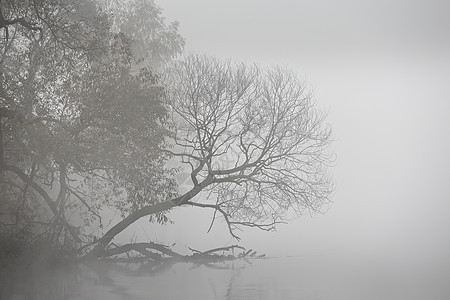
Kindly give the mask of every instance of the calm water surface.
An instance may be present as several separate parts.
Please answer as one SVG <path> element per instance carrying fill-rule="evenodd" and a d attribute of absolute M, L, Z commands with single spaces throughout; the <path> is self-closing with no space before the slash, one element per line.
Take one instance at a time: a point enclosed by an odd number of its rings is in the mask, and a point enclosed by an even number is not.
<path fill-rule="evenodd" d="M 381 264 L 350 264 L 343 262 L 334 262 L 316 261 L 302 257 L 284 257 L 260 259 L 232 261 L 205 265 L 198 265 L 190 263 L 178 263 L 156 270 L 154 265 L 120 265 L 108 263 L 100 263 L 85 265 L 57 267 L 43 271 L 30 267 L 20 271 L 2 270 L 1 295 L 0 299 L 46 299 L 100 299 L 159 299 L 163 300 L 184 299 L 269 299 L 307 299 L 354 300 L 377 299 L 384 300 L 393 299 L 397 300 L 408 299 L 450 299 L 450 271 L 446 268 L 415 269 L 407 270 Z"/>

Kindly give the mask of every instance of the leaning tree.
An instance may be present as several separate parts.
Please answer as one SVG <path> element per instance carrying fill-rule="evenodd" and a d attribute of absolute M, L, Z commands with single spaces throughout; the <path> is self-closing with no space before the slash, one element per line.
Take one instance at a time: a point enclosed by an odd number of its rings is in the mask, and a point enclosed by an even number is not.
<path fill-rule="evenodd" d="M 115 236 L 142 217 L 155 214 L 164 214 L 173 207 L 185 205 L 213 210 L 212 226 L 216 218 L 222 218 L 234 238 L 239 239 L 234 230 L 240 227 L 254 227 L 269 231 L 292 214 L 299 215 L 306 211 L 319 212 L 329 201 L 332 183 L 326 169 L 331 158 L 328 147 L 331 139 L 330 127 L 325 122 L 325 115 L 317 107 L 305 84 L 293 72 L 279 67 L 265 68 L 227 61 L 199 55 L 189 55 L 167 66 L 163 80 L 173 130 L 167 148 L 163 150 L 182 166 L 182 170 L 190 174 L 191 186 L 190 190 L 166 201 L 155 201 L 132 212 L 110 229 L 96 241 L 97 245 L 87 254 L 95 257 L 108 255 L 107 248 Z"/>

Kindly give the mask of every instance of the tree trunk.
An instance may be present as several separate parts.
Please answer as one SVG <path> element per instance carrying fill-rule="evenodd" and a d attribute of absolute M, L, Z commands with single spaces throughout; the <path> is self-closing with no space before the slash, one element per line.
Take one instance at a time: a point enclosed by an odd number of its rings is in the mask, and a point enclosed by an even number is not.
<path fill-rule="evenodd" d="M 97 240 L 97 245 L 84 257 L 89 258 L 98 258 L 104 256 L 106 253 L 105 247 L 111 242 L 114 237 L 139 219 L 145 216 L 153 214 L 170 209 L 171 208 L 177 206 L 173 200 L 170 200 L 165 202 L 159 203 L 149 206 L 144 207 L 132 213 L 122 220 L 115 225 L 104 234 L 101 238 Z"/>
<path fill-rule="evenodd" d="M 142 217 L 150 215 L 170 209 L 185 204 L 207 186 L 214 182 L 214 178 L 212 176 L 208 176 L 207 178 L 188 192 L 174 199 L 159 203 L 147 206 L 137 210 L 126 217 L 115 225 L 104 234 L 101 238 L 97 240 L 95 247 L 84 256 L 84 258 L 98 258 L 104 256 L 106 253 L 106 246 L 112 241 L 114 237 Z"/>

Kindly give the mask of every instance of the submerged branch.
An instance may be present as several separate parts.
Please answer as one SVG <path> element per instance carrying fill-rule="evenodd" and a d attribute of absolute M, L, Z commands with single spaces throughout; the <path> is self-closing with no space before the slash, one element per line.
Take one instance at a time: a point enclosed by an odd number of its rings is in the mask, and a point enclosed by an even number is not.
<path fill-rule="evenodd" d="M 233 245 L 231 246 L 216 248 L 203 252 L 203 254 L 208 254 L 220 251 L 228 251 L 236 249 L 240 249 L 245 250 L 245 248 L 241 246 L 237 245 Z"/>
<path fill-rule="evenodd" d="M 251 249 L 247 251 L 244 247 L 237 245 L 226 246 L 203 251 L 198 250 L 188 247 L 194 254 L 188 255 L 183 255 L 173 251 L 167 246 L 151 242 L 145 243 L 135 243 L 122 245 L 107 249 L 104 256 L 100 259 L 118 263 L 142 263 L 149 262 L 158 264 L 160 266 L 167 264 L 171 264 L 175 262 L 189 262 L 210 266 L 211 263 L 231 260 L 253 258 L 262 258 L 266 256 L 264 255 L 255 256 L 256 252 Z M 240 249 L 242 251 L 236 255 L 234 255 L 234 249 Z M 137 252 L 143 256 L 131 255 L 132 252 Z M 225 254 L 226 251 L 232 251 L 232 254 Z M 161 253 L 158 253 L 150 250 L 155 250 Z M 217 254 L 222 250 L 223 254 Z"/>
<path fill-rule="evenodd" d="M 105 257 L 126 253 L 131 251 L 135 251 L 139 252 L 144 255 L 153 258 L 155 254 L 159 256 L 156 258 L 162 258 L 161 255 L 147 251 L 150 249 L 158 251 L 170 257 L 180 257 L 183 256 L 171 250 L 167 246 L 151 242 L 145 243 L 139 243 L 127 244 L 125 245 L 107 249 L 105 255 Z"/>

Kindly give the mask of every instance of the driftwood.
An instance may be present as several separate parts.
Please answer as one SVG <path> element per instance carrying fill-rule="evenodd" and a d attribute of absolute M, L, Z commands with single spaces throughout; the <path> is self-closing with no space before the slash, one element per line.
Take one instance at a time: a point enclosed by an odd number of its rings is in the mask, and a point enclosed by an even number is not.
<path fill-rule="evenodd" d="M 205 255 L 210 254 L 221 251 L 228 251 L 232 250 L 237 249 L 245 250 L 245 248 L 241 246 L 237 245 L 231 245 L 233 246 L 229 246 L 217 248 L 212 249 L 202 252 L 198 250 L 188 247 L 191 251 L 196 253 Z"/>
<path fill-rule="evenodd" d="M 145 243 L 134 243 L 107 249 L 104 257 L 110 257 L 114 255 L 120 255 L 118 254 L 128 253 L 131 251 L 136 251 L 151 259 L 161 259 L 163 254 L 172 257 L 180 257 L 183 256 L 171 250 L 166 246 L 164 245 L 151 242 Z M 161 254 L 149 251 L 149 249 L 159 251 Z"/>
<path fill-rule="evenodd" d="M 112 269 L 119 272 L 136 275 L 142 274 L 149 275 L 154 275 L 171 268 L 174 264 L 181 263 L 191 263 L 193 268 L 204 267 L 216 269 L 226 269 L 235 268 L 235 264 L 222 264 L 222 263 L 240 260 L 252 264 L 251 260 L 265 257 L 265 254 L 256 256 L 256 252 L 251 249 L 248 250 L 240 245 L 234 245 L 210 249 L 205 251 L 202 251 L 188 247 L 192 253 L 187 255 L 180 254 L 174 251 L 168 246 L 152 242 L 145 243 L 134 243 L 122 245 L 111 244 L 105 251 L 102 257 L 91 260 L 87 256 L 81 259 L 88 267 L 93 269 L 96 273 L 100 272 L 102 277 L 108 277 L 107 270 Z M 104 262 L 108 268 L 94 266 L 104 266 Z"/>
<path fill-rule="evenodd" d="M 238 245 L 234 245 L 210 249 L 205 251 L 201 251 L 190 247 L 187 248 L 194 253 L 187 255 L 183 255 L 171 250 L 169 246 L 151 242 L 145 243 L 132 243 L 119 246 L 115 245 L 106 249 L 104 255 L 101 259 L 111 262 L 124 263 L 139 263 L 151 266 L 152 270 L 156 266 L 160 266 L 167 263 L 170 264 L 177 262 L 191 262 L 197 264 L 207 265 L 218 262 L 238 259 L 257 258 L 262 258 L 266 256 L 264 255 L 255 256 L 257 252 L 252 249 L 247 250 L 243 247 Z M 237 255 L 234 254 L 235 250 L 241 250 Z"/>

